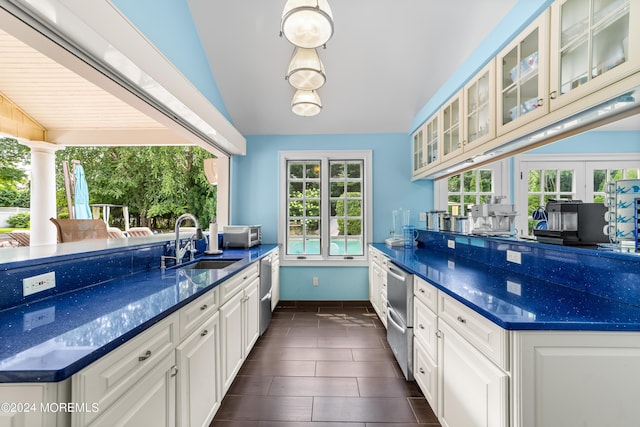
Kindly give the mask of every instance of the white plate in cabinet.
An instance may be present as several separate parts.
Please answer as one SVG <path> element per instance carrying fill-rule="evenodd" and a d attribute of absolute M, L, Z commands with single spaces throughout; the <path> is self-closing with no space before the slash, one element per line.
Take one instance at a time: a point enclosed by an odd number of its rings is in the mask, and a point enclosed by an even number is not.
<path fill-rule="evenodd" d="M 438 325 L 437 320 L 437 315 L 429 309 L 417 298 L 414 302 L 414 335 L 422 344 L 430 357 L 437 360 L 437 347 L 438 343 L 437 332 Z"/>
<path fill-rule="evenodd" d="M 199 326 L 213 315 L 218 309 L 218 288 L 214 288 L 180 310 L 180 339 L 183 340 L 187 337 Z"/>
<path fill-rule="evenodd" d="M 437 314 L 438 307 L 437 294 L 437 288 L 427 282 L 419 277 L 414 275 L 414 294 L 421 301 L 430 309 Z"/>
<path fill-rule="evenodd" d="M 443 320 L 485 355 L 500 367 L 505 370 L 509 370 L 508 347 L 508 332 L 468 307 L 450 297 L 442 292 L 439 292 L 438 316 Z"/>
<path fill-rule="evenodd" d="M 433 359 L 429 356 L 419 340 L 414 337 L 414 377 L 424 395 L 434 412 L 436 412 L 438 407 L 437 396 L 437 387 L 438 383 L 437 366 Z"/>
<path fill-rule="evenodd" d="M 72 414 L 79 421 L 73 425 L 87 425 L 100 415 L 145 377 L 161 361 L 168 355 L 175 361 L 174 350 L 178 341 L 178 314 L 174 313 L 158 323 L 77 373 L 72 376 L 72 401 L 97 403 L 100 409 L 100 413 L 86 412 L 80 412 Z"/>
<path fill-rule="evenodd" d="M 218 288 L 220 289 L 220 305 L 224 304 L 227 301 L 236 293 L 240 291 L 244 286 L 256 277 L 259 277 L 259 262 L 255 262 L 249 266 L 221 284 Z"/>

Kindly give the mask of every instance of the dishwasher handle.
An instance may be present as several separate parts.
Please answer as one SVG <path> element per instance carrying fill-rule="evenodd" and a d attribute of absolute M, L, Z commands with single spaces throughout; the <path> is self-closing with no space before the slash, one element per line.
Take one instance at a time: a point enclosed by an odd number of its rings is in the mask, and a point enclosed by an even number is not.
<path fill-rule="evenodd" d="M 392 265 L 389 265 L 387 273 L 396 279 L 400 281 L 405 282 L 407 278 L 407 274 L 403 271 L 399 269 L 393 267 L 396 267 Z"/>
<path fill-rule="evenodd" d="M 405 334 L 407 328 L 401 324 L 403 322 L 399 322 L 394 319 L 394 315 L 397 320 L 398 319 L 401 318 L 397 315 L 395 310 L 390 306 L 388 306 L 387 309 L 388 317 L 387 315 L 387 320 L 392 323 L 395 327 L 396 329 L 400 330 L 403 335 Z"/>

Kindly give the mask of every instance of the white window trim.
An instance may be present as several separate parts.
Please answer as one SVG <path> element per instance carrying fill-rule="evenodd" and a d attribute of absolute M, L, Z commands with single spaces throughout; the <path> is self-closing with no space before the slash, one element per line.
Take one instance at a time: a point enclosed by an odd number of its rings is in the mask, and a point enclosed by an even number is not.
<path fill-rule="evenodd" d="M 373 199 L 372 150 L 364 150 L 343 151 L 339 150 L 315 150 L 303 151 L 298 150 L 294 151 L 283 151 L 279 152 L 280 160 L 280 188 L 278 216 L 278 241 L 283 247 L 281 262 L 281 266 L 368 266 L 368 253 L 367 246 L 373 234 L 373 217 L 372 213 Z M 287 255 L 284 247 L 286 239 L 287 221 L 287 160 L 316 160 L 364 160 L 364 192 L 363 215 L 365 223 L 363 239 L 364 244 L 362 256 L 354 256 L 350 259 L 341 259 L 334 257 L 326 257 L 327 249 L 322 247 L 320 256 L 308 256 L 305 260 L 297 259 L 297 255 Z M 321 200 L 326 201 L 320 205 L 322 211 L 321 218 L 327 218 L 328 207 L 325 202 L 329 200 L 329 189 L 327 185 L 321 185 Z M 321 226 L 321 236 L 329 236 L 329 221 L 324 220 Z"/>
<path fill-rule="evenodd" d="M 543 163 L 547 169 L 561 168 L 575 168 L 575 177 L 577 181 L 575 198 L 587 202 L 593 201 L 593 182 L 586 177 L 591 176 L 594 169 L 598 168 L 611 167 L 610 162 L 620 163 L 619 167 L 636 167 L 640 161 L 640 153 L 595 153 L 593 154 L 522 154 L 514 157 L 514 168 L 515 208 L 518 213 L 516 220 L 516 230 L 518 236 L 522 236 L 528 220 L 528 182 L 522 178 L 525 174 L 525 168 L 532 163 Z"/>
<path fill-rule="evenodd" d="M 487 165 L 481 166 L 473 170 L 481 169 L 493 171 L 494 187 L 494 196 L 507 196 L 510 200 L 511 194 L 510 190 L 509 169 L 509 159 L 505 159 Z M 446 178 L 435 180 L 434 187 L 434 210 L 447 210 L 448 202 L 448 179 Z"/>

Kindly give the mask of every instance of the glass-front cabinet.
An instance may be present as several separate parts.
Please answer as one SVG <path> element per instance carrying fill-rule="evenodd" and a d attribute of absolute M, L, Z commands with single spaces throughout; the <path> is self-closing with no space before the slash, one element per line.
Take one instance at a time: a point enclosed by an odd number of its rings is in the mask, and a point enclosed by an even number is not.
<path fill-rule="evenodd" d="M 495 123 L 494 119 L 495 105 L 495 61 L 491 60 L 464 88 L 465 116 L 464 124 L 465 132 L 465 136 L 463 143 L 465 150 L 473 148 L 486 142 L 495 137 Z"/>
<path fill-rule="evenodd" d="M 640 63 L 640 2 L 636 0 L 565 0 L 556 2 L 552 5 L 551 38 L 550 97 L 552 110 L 571 102 L 612 83 L 639 69 Z"/>
<path fill-rule="evenodd" d="M 462 129 L 462 91 L 448 101 L 441 109 L 441 123 L 442 147 L 441 152 L 443 161 L 458 154 L 463 149 L 462 138 L 463 134 Z"/>
<path fill-rule="evenodd" d="M 422 171 L 426 167 L 424 147 L 424 125 L 417 130 L 413 133 L 412 138 L 413 165 L 412 170 L 412 175 L 416 175 Z"/>
<path fill-rule="evenodd" d="M 426 167 L 428 168 L 440 162 L 439 151 L 439 140 L 438 117 L 437 113 L 425 123 L 425 141 Z"/>
<path fill-rule="evenodd" d="M 549 12 L 545 11 L 526 29 L 497 56 L 498 111 L 497 124 L 497 134 L 501 135 L 523 124 L 542 116 L 548 112 L 547 96 L 548 92 L 548 30 Z"/>

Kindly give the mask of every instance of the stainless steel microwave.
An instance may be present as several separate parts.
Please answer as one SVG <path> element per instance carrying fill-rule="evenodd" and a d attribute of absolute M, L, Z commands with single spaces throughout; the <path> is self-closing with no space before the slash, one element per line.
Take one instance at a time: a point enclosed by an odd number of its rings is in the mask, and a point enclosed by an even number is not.
<path fill-rule="evenodd" d="M 247 248 L 261 244 L 261 226 L 259 225 L 245 226 L 231 225 L 223 227 L 223 248 Z"/>

